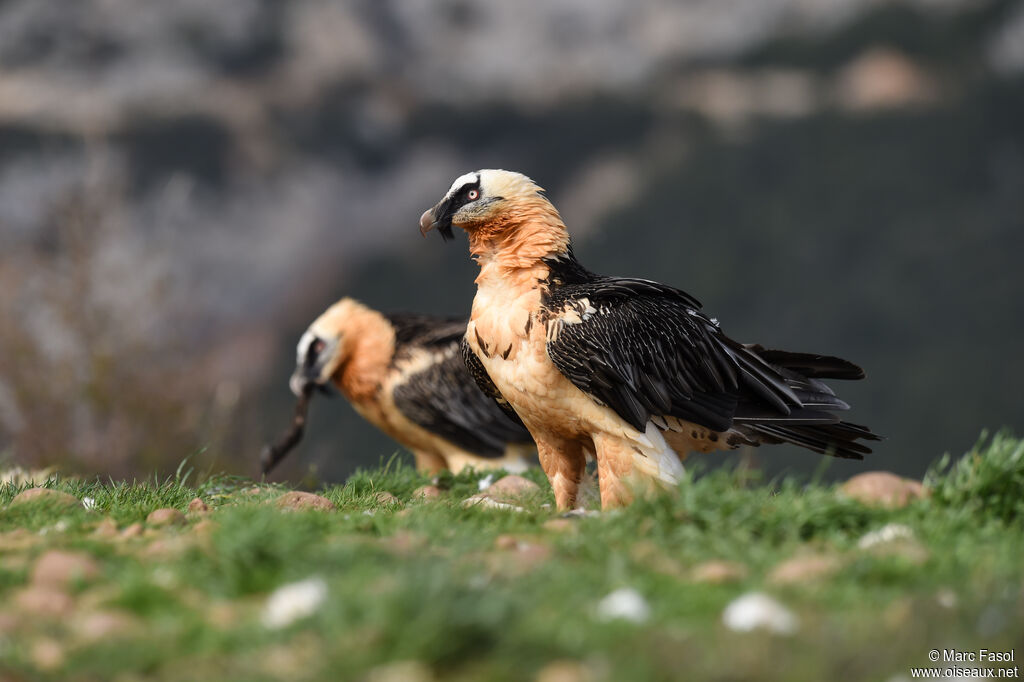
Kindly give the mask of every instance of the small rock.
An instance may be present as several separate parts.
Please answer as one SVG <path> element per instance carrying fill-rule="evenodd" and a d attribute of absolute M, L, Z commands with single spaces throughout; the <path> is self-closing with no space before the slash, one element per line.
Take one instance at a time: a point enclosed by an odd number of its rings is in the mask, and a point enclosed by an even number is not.
<path fill-rule="evenodd" d="M 731 630 L 742 632 L 764 629 L 777 634 L 793 634 L 800 624 L 796 616 L 778 601 L 762 593 L 752 592 L 741 596 L 730 603 L 723 612 L 723 623 Z"/>
<path fill-rule="evenodd" d="M 262 615 L 262 621 L 265 627 L 272 629 L 280 629 L 311 615 L 319 609 L 327 596 L 327 586 L 322 578 L 311 578 L 303 581 L 285 585 L 277 589 L 269 596 Z"/>
<path fill-rule="evenodd" d="M 691 580 L 698 583 L 719 584 L 737 582 L 747 578 L 748 571 L 745 565 L 735 562 L 720 560 L 709 560 L 694 566 L 690 573 Z"/>
<path fill-rule="evenodd" d="M 425 485 L 416 489 L 412 494 L 412 499 L 428 500 L 441 498 L 442 492 L 438 486 L 432 485 Z"/>
<path fill-rule="evenodd" d="M 216 522 L 209 519 L 203 519 L 197 523 L 192 527 L 192 531 L 201 538 L 206 538 L 216 529 L 218 525 Z"/>
<path fill-rule="evenodd" d="M 189 513 L 198 514 L 208 513 L 211 510 L 201 498 L 197 497 L 189 502 L 187 510 Z"/>
<path fill-rule="evenodd" d="M 486 491 L 491 497 L 504 500 L 508 498 L 517 498 L 534 493 L 540 490 L 539 486 L 535 483 L 521 476 L 515 475 L 507 475 L 498 480 L 488 487 Z"/>
<path fill-rule="evenodd" d="M 557 533 L 574 532 L 577 528 L 577 524 L 570 519 L 566 518 L 556 518 L 545 522 L 542 527 L 546 530 Z"/>
<path fill-rule="evenodd" d="M 462 505 L 465 508 L 476 506 L 485 508 L 500 509 L 521 512 L 525 512 L 525 508 L 512 504 L 496 500 L 485 494 L 479 494 L 463 500 Z"/>
<path fill-rule="evenodd" d="M 520 543 L 520 539 L 512 535 L 504 534 L 498 536 L 495 540 L 494 545 L 496 549 L 505 550 L 513 550 L 517 549 Z"/>
<path fill-rule="evenodd" d="M 141 537 L 144 531 L 144 527 L 141 523 L 138 522 L 131 524 L 121 531 L 120 536 L 123 538 L 130 538 Z"/>
<path fill-rule="evenodd" d="M 56 640 L 48 638 L 44 638 L 36 641 L 31 648 L 31 658 L 36 667 L 45 671 L 51 671 L 56 669 L 63 665 L 65 657 L 64 650 Z"/>
<path fill-rule="evenodd" d="M 791 558 L 777 565 L 768 576 L 768 582 L 779 585 L 788 585 L 816 580 L 833 575 L 840 567 L 840 562 L 835 557 L 819 555 L 810 555 Z"/>
<path fill-rule="evenodd" d="M 93 531 L 94 536 L 105 538 L 115 537 L 119 534 L 116 522 L 109 518 L 105 518 L 97 524 Z"/>
<path fill-rule="evenodd" d="M 21 590 L 14 595 L 13 602 L 17 608 L 28 614 L 57 617 L 67 615 L 73 609 L 73 599 L 63 591 L 49 587 L 39 587 L 31 586 Z"/>
<path fill-rule="evenodd" d="M 599 619 L 607 621 L 619 619 L 639 624 L 645 623 L 650 618 L 650 608 L 645 598 L 637 590 L 630 588 L 621 588 L 609 594 L 598 603 L 596 612 Z"/>
<path fill-rule="evenodd" d="M 21 620 L 15 614 L 4 612 L 0 612 L 0 635 L 5 635 L 13 633 L 18 629 L 21 624 Z"/>
<path fill-rule="evenodd" d="M 433 682 L 435 677 L 430 667 L 425 663 L 418 661 L 397 661 L 375 667 L 368 672 L 365 678 L 366 682 Z"/>
<path fill-rule="evenodd" d="M 858 548 L 863 549 L 869 549 L 877 545 L 888 543 L 899 540 L 914 540 L 914 534 L 912 528 L 903 524 L 894 523 L 890 523 L 877 530 L 867 533 L 858 540 Z"/>
<path fill-rule="evenodd" d="M 172 508 L 162 508 L 153 511 L 148 515 L 146 520 L 148 524 L 155 526 L 162 526 L 181 525 L 187 522 L 183 513 L 176 509 Z"/>
<path fill-rule="evenodd" d="M 392 508 L 401 506 L 402 504 L 399 499 L 389 492 L 385 491 L 375 493 L 374 499 L 378 505 Z"/>
<path fill-rule="evenodd" d="M 109 639 L 127 635 L 133 631 L 137 624 L 135 619 L 127 613 L 119 611 L 96 611 L 83 615 L 77 619 L 74 625 L 75 632 L 82 641 L 91 642 L 105 641 Z"/>
<path fill-rule="evenodd" d="M 35 587 L 63 588 L 76 581 L 86 581 L 94 579 L 99 575 L 100 571 L 98 564 L 88 555 L 58 550 L 51 550 L 44 553 L 36 562 L 32 571 L 31 582 Z"/>
<path fill-rule="evenodd" d="M 538 673 L 536 678 L 536 682 L 589 682 L 593 677 L 585 666 L 581 663 L 577 661 L 567 660 L 554 661 L 544 666 Z"/>
<path fill-rule="evenodd" d="M 928 492 L 919 481 L 903 478 L 889 472 L 878 471 L 862 473 L 851 478 L 839 487 L 839 493 L 860 502 L 866 506 L 893 509 L 905 507 L 913 501 L 927 496 Z"/>
<path fill-rule="evenodd" d="M 337 508 L 331 501 L 324 497 L 307 492 L 297 491 L 290 491 L 280 496 L 275 503 L 279 509 L 288 510 L 299 510 L 314 509 L 328 511 L 333 511 Z"/>
<path fill-rule="evenodd" d="M 78 499 L 67 492 L 44 488 L 31 488 L 20 493 L 12 499 L 10 505 L 14 505 L 28 503 L 46 504 L 63 508 L 69 508 L 81 505 Z"/>

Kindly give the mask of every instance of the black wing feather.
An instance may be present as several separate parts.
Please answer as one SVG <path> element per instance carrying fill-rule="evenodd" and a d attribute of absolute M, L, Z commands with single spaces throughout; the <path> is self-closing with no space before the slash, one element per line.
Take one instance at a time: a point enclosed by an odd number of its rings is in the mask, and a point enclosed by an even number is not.
<path fill-rule="evenodd" d="M 420 342 L 420 347 L 433 353 L 435 360 L 421 371 L 410 375 L 392 391 L 396 407 L 411 421 L 480 457 L 502 457 L 507 443 L 529 443 L 533 440 L 517 417 L 512 418 L 489 396 L 483 393 L 463 360 L 459 346 L 465 331 L 466 321 L 441 321 L 431 329 L 428 320 L 417 317 L 414 329 L 396 326 L 396 339 L 415 338 Z M 410 353 L 413 347 L 407 344 L 397 346 L 396 356 Z"/>
<path fill-rule="evenodd" d="M 549 328 L 548 355 L 560 372 L 587 394 L 613 410 L 640 432 L 652 416 L 674 416 L 720 432 L 736 426 L 745 434 L 764 442 L 788 442 L 843 457 L 859 457 L 870 450 L 855 439 L 878 439 L 867 428 L 841 422 L 831 411 L 849 409 L 820 378 L 855 379 L 864 377 L 858 366 L 835 357 L 763 349 L 756 345 L 743 345 L 725 336 L 716 322 L 700 312 L 700 302 L 680 290 L 647 280 L 598 276 L 582 268 L 571 254 L 547 261 L 551 270 L 544 302 L 544 319 Z"/>

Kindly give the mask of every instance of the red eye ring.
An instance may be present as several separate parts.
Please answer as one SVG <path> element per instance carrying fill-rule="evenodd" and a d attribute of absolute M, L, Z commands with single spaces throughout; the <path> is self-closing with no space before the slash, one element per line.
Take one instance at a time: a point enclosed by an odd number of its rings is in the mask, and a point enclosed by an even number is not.
<path fill-rule="evenodd" d="M 467 198 L 470 200 L 475 200 L 480 197 L 479 196 L 479 191 L 475 189 L 471 189 L 467 194 Z"/>

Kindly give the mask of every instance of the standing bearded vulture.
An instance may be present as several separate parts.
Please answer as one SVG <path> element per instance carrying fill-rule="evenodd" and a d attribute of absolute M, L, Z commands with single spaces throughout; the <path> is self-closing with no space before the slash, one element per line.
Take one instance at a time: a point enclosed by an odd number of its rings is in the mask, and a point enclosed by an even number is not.
<path fill-rule="evenodd" d="M 537 185 L 522 174 L 500 170 L 483 170 L 458 177 L 440 203 L 420 217 L 421 233 L 437 228 L 446 241 L 456 226 L 468 234 L 470 252 L 480 267 L 472 312 L 462 345 L 467 365 L 483 390 L 518 414 L 537 443 L 539 457 L 561 509 L 573 509 L 588 453 L 596 456 L 603 507 L 629 504 L 638 485 L 676 485 L 682 473 L 681 458 L 692 451 L 708 452 L 764 443 L 792 443 L 820 453 L 859 460 L 871 450 L 858 440 L 878 440 L 868 428 L 839 420 L 833 411 L 849 409 L 821 379 L 862 379 L 862 369 L 836 357 L 778 351 L 737 343 L 723 333 L 717 321 L 703 314 L 699 301 L 682 291 L 653 281 L 593 274 L 576 261 L 562 217 Z"/>

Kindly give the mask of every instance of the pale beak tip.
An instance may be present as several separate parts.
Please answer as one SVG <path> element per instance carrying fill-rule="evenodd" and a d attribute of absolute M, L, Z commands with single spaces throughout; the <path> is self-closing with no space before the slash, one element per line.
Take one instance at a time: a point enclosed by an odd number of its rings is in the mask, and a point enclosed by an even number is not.
<path fill-rule="evenodd" d="M 430 230 L 433 229 L 435 223 L 431 209 L 427 209 L 420 217 L 420 232 L 425 237 Z"/>

